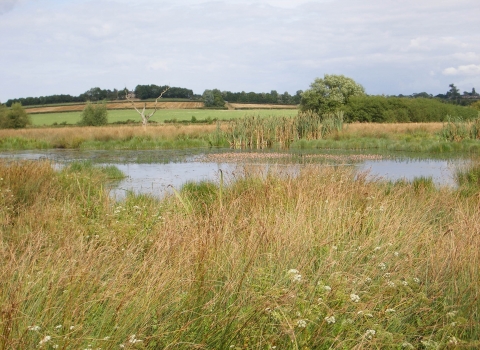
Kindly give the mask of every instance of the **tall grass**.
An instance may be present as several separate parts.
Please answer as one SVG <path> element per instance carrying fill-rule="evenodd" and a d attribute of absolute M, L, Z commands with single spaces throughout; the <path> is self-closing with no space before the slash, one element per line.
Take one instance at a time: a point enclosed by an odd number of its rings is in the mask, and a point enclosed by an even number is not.
<path fill-rule="evenodd" d="M 189 198 L 190 208 L 185 207 L 176 195 L 159 202 L 150 197 L 130 194 L 123 202 L 115 203 L 105 193 L 103 186 L 106 177 L 101 169 L 68 168 L 56 173 L 47 162 L 2 163 L 0 167 L 0 254 L 1 260 L 0 317 L 0 348 L 70 348 L 221 349 L 279 349 L 442 348 L 451 347 L 476 348 L 480 346 L 480 267 L 478 205 L 478 196 L 461 196 L 453 189 L 429 189 L 428 193 L 416 190 L 411 183 L 373 183 L 349 169 L 306 167 L 296 178 L 284 174 L 240 175 L 227 181 L 223 188 L 210 184 L 188 185 L 178 191 L 181 198 Z"/>
<path fill-rule="evenodd" d="M 311 112 L 303 112 L 294 117 L 263 117 L 252 115 L 230 121 L 227 133 L 231 147 L 236 148 L 251 148 L 262 149 L 278 145 L 283 148 L 288 148 L 292 142 L 302 139 L 311 140 L 315 140 L 323 138 L 335 132 L 341 132 L 343 125 L 343 112 L 339 111 L 334 113 L 326 115 L 321 115 Z"/>
<path fill-rule="evenodd" d="M 467 121 L 459 117 L 447 116 L 447 120 L 439 134 L 445 139 L 449 141 L 454 141 L 458 142 L 467 139 L 480 140 L 480 116 L 472 121 Z"/>

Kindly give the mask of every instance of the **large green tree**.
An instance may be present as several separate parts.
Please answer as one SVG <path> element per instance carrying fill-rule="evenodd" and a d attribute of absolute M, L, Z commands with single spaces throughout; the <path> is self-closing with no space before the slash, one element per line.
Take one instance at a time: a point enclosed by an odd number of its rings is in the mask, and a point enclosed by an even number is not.
<path fill-rule="evenodd" d="M 217 89 L 212 89 L 214 90 L 205 90 L 202 96 L 205 106 L 206 107 L 223 107 L 225 106 L 225 102 L 222 95 L 221 91 Z"/>
<path fill-rule="evenodd" d="M 303 92 L 301 101 L 300 102 L 300 109 L 303 111 L 311 110 L 319 114 L 322 114 L 336 111 L 346 104 L 352 96 L 361 96 L 365 94 L 364 88 L 352 79 L 341 75 L 331 75 L 325 74 L 323 79 L 321 78 L 316 78 L 310 86 L 310 89 Z"/>
<path fill-rule="evenodd" d="M 22 107 L 21 103 L 14 103 L 10 109 L 5 108 L 5 106 L 0 104 L 0 128 L 12 128 L 16 129 L 19 128 L 23 128 L 32 123 L 29 116 L 26 112 L 24 108 Z"/>

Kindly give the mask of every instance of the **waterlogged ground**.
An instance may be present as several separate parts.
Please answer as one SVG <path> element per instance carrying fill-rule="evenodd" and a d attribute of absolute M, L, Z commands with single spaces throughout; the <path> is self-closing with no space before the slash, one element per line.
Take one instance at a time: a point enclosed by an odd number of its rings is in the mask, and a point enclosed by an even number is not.
<path fill-rule="evenodd" d="M 127 177 L 123 180 L 111 184 L 111 195 L 118 199 L 122 199 L 128 191 L 161 197 L 171 192 L 173 188 L 179 189 L 185 182 L 206 180 L 218 182 L 222 171 L 226 181 L 233 180 L 247 171 L 254 171 L 266 174 L 269 170 L 285 174 L 296 174 L 305 164 L 319 164 L 323 166 L 354 166 L 361 172 L 368 172 L 369 179 L 382 179 L 395 181 L 401 179 L 410 181 L 417 177 L 431 177 L 437 186 L 455 186 L 454 172 L 469 160 L 459 158 L 451 159 L 432 159 L 425 156 L 414 158 L 404 155 L 367 154 L 355 152 L 295 152 L 235 151 L 228 149 L 187 149 L 189 150 L 95 151 L 61 150 L 33 151 L 16 151 L 0 153 L 1 158 L 42 160 L 46 159 L 51 160 L 54 165 L 60 167 L 64 164 L 74 161 L 89 161 L 101 165 L 116 165 Z"/>

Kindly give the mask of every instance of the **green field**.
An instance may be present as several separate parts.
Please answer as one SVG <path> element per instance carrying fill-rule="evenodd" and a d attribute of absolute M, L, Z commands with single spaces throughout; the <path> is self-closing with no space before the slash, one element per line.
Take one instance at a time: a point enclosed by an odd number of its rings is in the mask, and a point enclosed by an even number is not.
<path fill-rule="evenodd" d="M 230 110 L 186 109 L 177 109 L 175 110 L 158 110 L 150 121 L 159 122 L 163 122 L 166 120 L 188 121 L 194 117 L 198 120 L 212 119 L 225 120 L 242 117 L 246 115 L 273 116 L 294 116 L 299 112 L 295 109 L 275 110 Z M 55 113 L 35 114 L 31 115 L 32 122 L 34 126 L 49 126 L 55 123 L 60 124 L 66 122 L 66 124 L 75 124 L 80 121 L 81 112 L 66 112 L 62 113 Z M 139 114 L 134 110 L 109 110 L 108 115 L 108 119 L 110 123 L 125 121 L 129 120 L 141 121 Z"/>

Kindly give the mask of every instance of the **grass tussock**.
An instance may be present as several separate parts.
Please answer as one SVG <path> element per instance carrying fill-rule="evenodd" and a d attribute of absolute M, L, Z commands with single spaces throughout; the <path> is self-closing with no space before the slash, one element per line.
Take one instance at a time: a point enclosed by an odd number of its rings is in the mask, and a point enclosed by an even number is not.
<path fill-rule="evenodd" d="M 456 347 L 473 348 L 480 346 L 480 251 L 479 196 L 461 196 L 456 190 L 431 188 L 428 178 L 416 183 L 372 183 L 349 169 L 307 167 L 297 176 L 244 173 L 220 186 L 209 183 L 188 184 L 163 201 L 131 194 L 121 203 L 112 202 L 104 190 L 105 171 L 85 164 L 76 164 L 56 173 L 47 162 L 5 163 L 0 165 L 0 246 L 2 287 L 0 291 L 0 348 L 57 348 L 204 349 L 338 349 L 387 348 L 426 349 Z"/>

